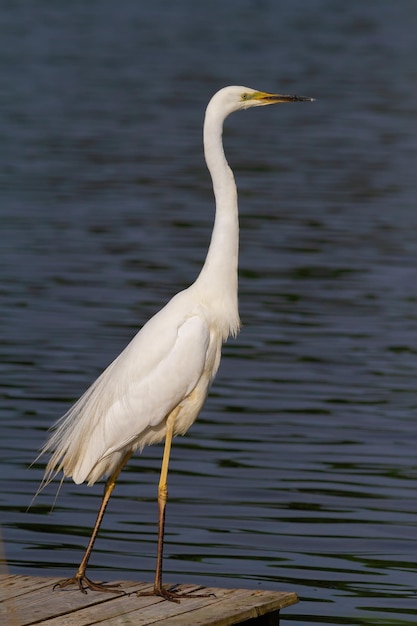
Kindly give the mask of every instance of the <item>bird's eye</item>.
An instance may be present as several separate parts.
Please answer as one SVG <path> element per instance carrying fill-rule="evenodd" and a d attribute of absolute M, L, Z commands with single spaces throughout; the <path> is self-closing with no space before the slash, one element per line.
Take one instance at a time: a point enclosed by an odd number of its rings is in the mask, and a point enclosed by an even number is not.
<path fill-rule="evenodd" d="M 244 101 L 248 100 L 250 98 L 250 94 L 246 93 L 243 93 L 241 96 L 241 100 Z"/>

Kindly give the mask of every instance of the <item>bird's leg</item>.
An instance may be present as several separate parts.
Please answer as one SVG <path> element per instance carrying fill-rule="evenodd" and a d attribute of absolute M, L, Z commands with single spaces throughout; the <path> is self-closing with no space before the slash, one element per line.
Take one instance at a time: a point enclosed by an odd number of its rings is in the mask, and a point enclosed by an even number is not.
<path fill-rule="evenodd" d="M 54 590 L 58 587 L 63 588 L 71 584 L 77 584 L 81 592 L 87 594 L 87 588 L 96 591 L 100 591 L 118 593 L 126 593 L 118 589 L 119 584 L 112 584 L 96 583 L 90 580 L 85 574 L 88 563 L 107 505 L 116 483 L 119 474 L 130 457 L 132 453 L 129 451 L 123 458 L 120 464 L 106 482 L 103 496 L 94 527 L 83 558 L 75 575 L 71 578 L 62 580 L 56 583 L 53 588 Z"/>
<path fill-rule="evenodd" d="M 137 592 L 137 596 L 148 595 L 155 595 L 160 596 L 167 600 L 179 603 L 181 598 L 194 597 L 207 597 L 213 594 L 184 594 L 171 588 L 171 589 L 164 588 L 162 584 L 163 547 L 164 543 L 165 515 L 166 504 L 168 495 L 167 480 L 169 462 L 173 433 L 175 420 L 178 413 L 178 408 L 168 416 L 164 450 L 158 490 L 158 536 L 157 559 L 153 592 Z"/>
<path fill-rule="evenodd" d="M 165 519 L 165 511 L 168 493 L 167 484 L 167 480 L 169 461 L 175 420 L 178 410 L 176 410 L 168 416 L 166 424 L 166 430 L 165 443 L 162 462 L 160 477 L 158 488 L 158 537 L 157 558 L 154 588 L 152 592 L 138 592 L 138 595 L 159 595 L 169 600 L 179 602 L 175 597 L 171 597 L 171 593 L 162 587 L 162 572 L 163 550 Z"/>
<path fill-rule="evenodd" d="M 158 535 L 157 558 L 154 586 L 154 593 L 164 597 L 165 591 L 162 586 L 162 576 L 163 554 L 164 541 L 165 521 L 165 513 L 168 494 L 167 482 L 168 470 L 173 432 L 174 423 L 176 415 L 171 414 L 168 418 L 167 423 L 167 429 L 160 478 L 158 488 Z"/>

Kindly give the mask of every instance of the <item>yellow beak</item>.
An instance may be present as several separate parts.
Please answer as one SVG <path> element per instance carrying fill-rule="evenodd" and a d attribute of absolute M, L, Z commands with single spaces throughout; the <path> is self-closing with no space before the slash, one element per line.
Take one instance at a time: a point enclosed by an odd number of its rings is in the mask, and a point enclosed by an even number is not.
<path fill-rule="evenodd" d="M 269 104 L 289 102 L 306 101 L 310 101 L 312 102 L 316 99 L 308 97 L 294 95 L 272 94 L 264 92 L 255 92 L 251 97 L 256 100 L 263 104 Z"/>

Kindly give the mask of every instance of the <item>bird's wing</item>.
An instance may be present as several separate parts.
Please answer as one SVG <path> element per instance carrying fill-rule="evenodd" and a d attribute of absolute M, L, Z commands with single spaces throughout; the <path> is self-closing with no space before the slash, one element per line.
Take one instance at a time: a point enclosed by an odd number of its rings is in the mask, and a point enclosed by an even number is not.
<path fill-rule="evenodd" d="M 78 476 L 77 482 L 84 479 L 95 463 L 136 440 L 140 443 L 140 434 L 149 427 L 155 427 L 183 400 L 193 391 L 205 371 L 207 355 L 210 343 L 210 330 L 204 317 L 196 314 L 187 318 L 178 326 L 175 338 L 165 353 L 144 376 L 136 376 L 131 351 L 127 356 L 131 370 L 129 374 L 124 367 L 125 375 L 131 377 L 131 382 L 126 386 L 123 394 L 109 406 L 106 412 L 96 421 L 94 432 L 90 432 L 84 456 L 79 459 L 80 464 L 74 473 Z M 146 355 L 137 354 L 138 361 Z M 146 341 L 148 348 L 152 349 L 151 342 Z M 154 341 L 158 342 L 158 337 L 153 337 Z"/>

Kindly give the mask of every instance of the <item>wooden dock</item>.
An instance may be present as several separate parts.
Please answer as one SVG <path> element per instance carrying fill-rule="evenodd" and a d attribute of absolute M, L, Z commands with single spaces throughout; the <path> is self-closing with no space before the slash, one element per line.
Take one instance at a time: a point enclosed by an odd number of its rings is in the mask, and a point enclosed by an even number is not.
<path fill-rule="evenodd" d="M 136 596 L 137 591 L 151 591 L 152 585 L 148 583 L 139 583 L 118 581 L 127 595 L 120 595 L 92 592 L 85 595 L 75 588 L 51 590 L 58 579 L 12 575 L 1 575 L 0 580 L 0 624 L 6 626 L 78 626 L 97 625 L 120 626 L 229 626 L 235 624 L 244 624 L 256 626 L 276 626 L 279 622 L 279 610 L 298 602 L 297 594 L 290 592 L 279 592 L 260 590 L 210 588 L 193 585 L 179 585 L 175 588 L 185 593 L 206 593 L 214 595 L 207 597 L 184 598 L 180 604 L 169 602 L 153 596 Z"/>

